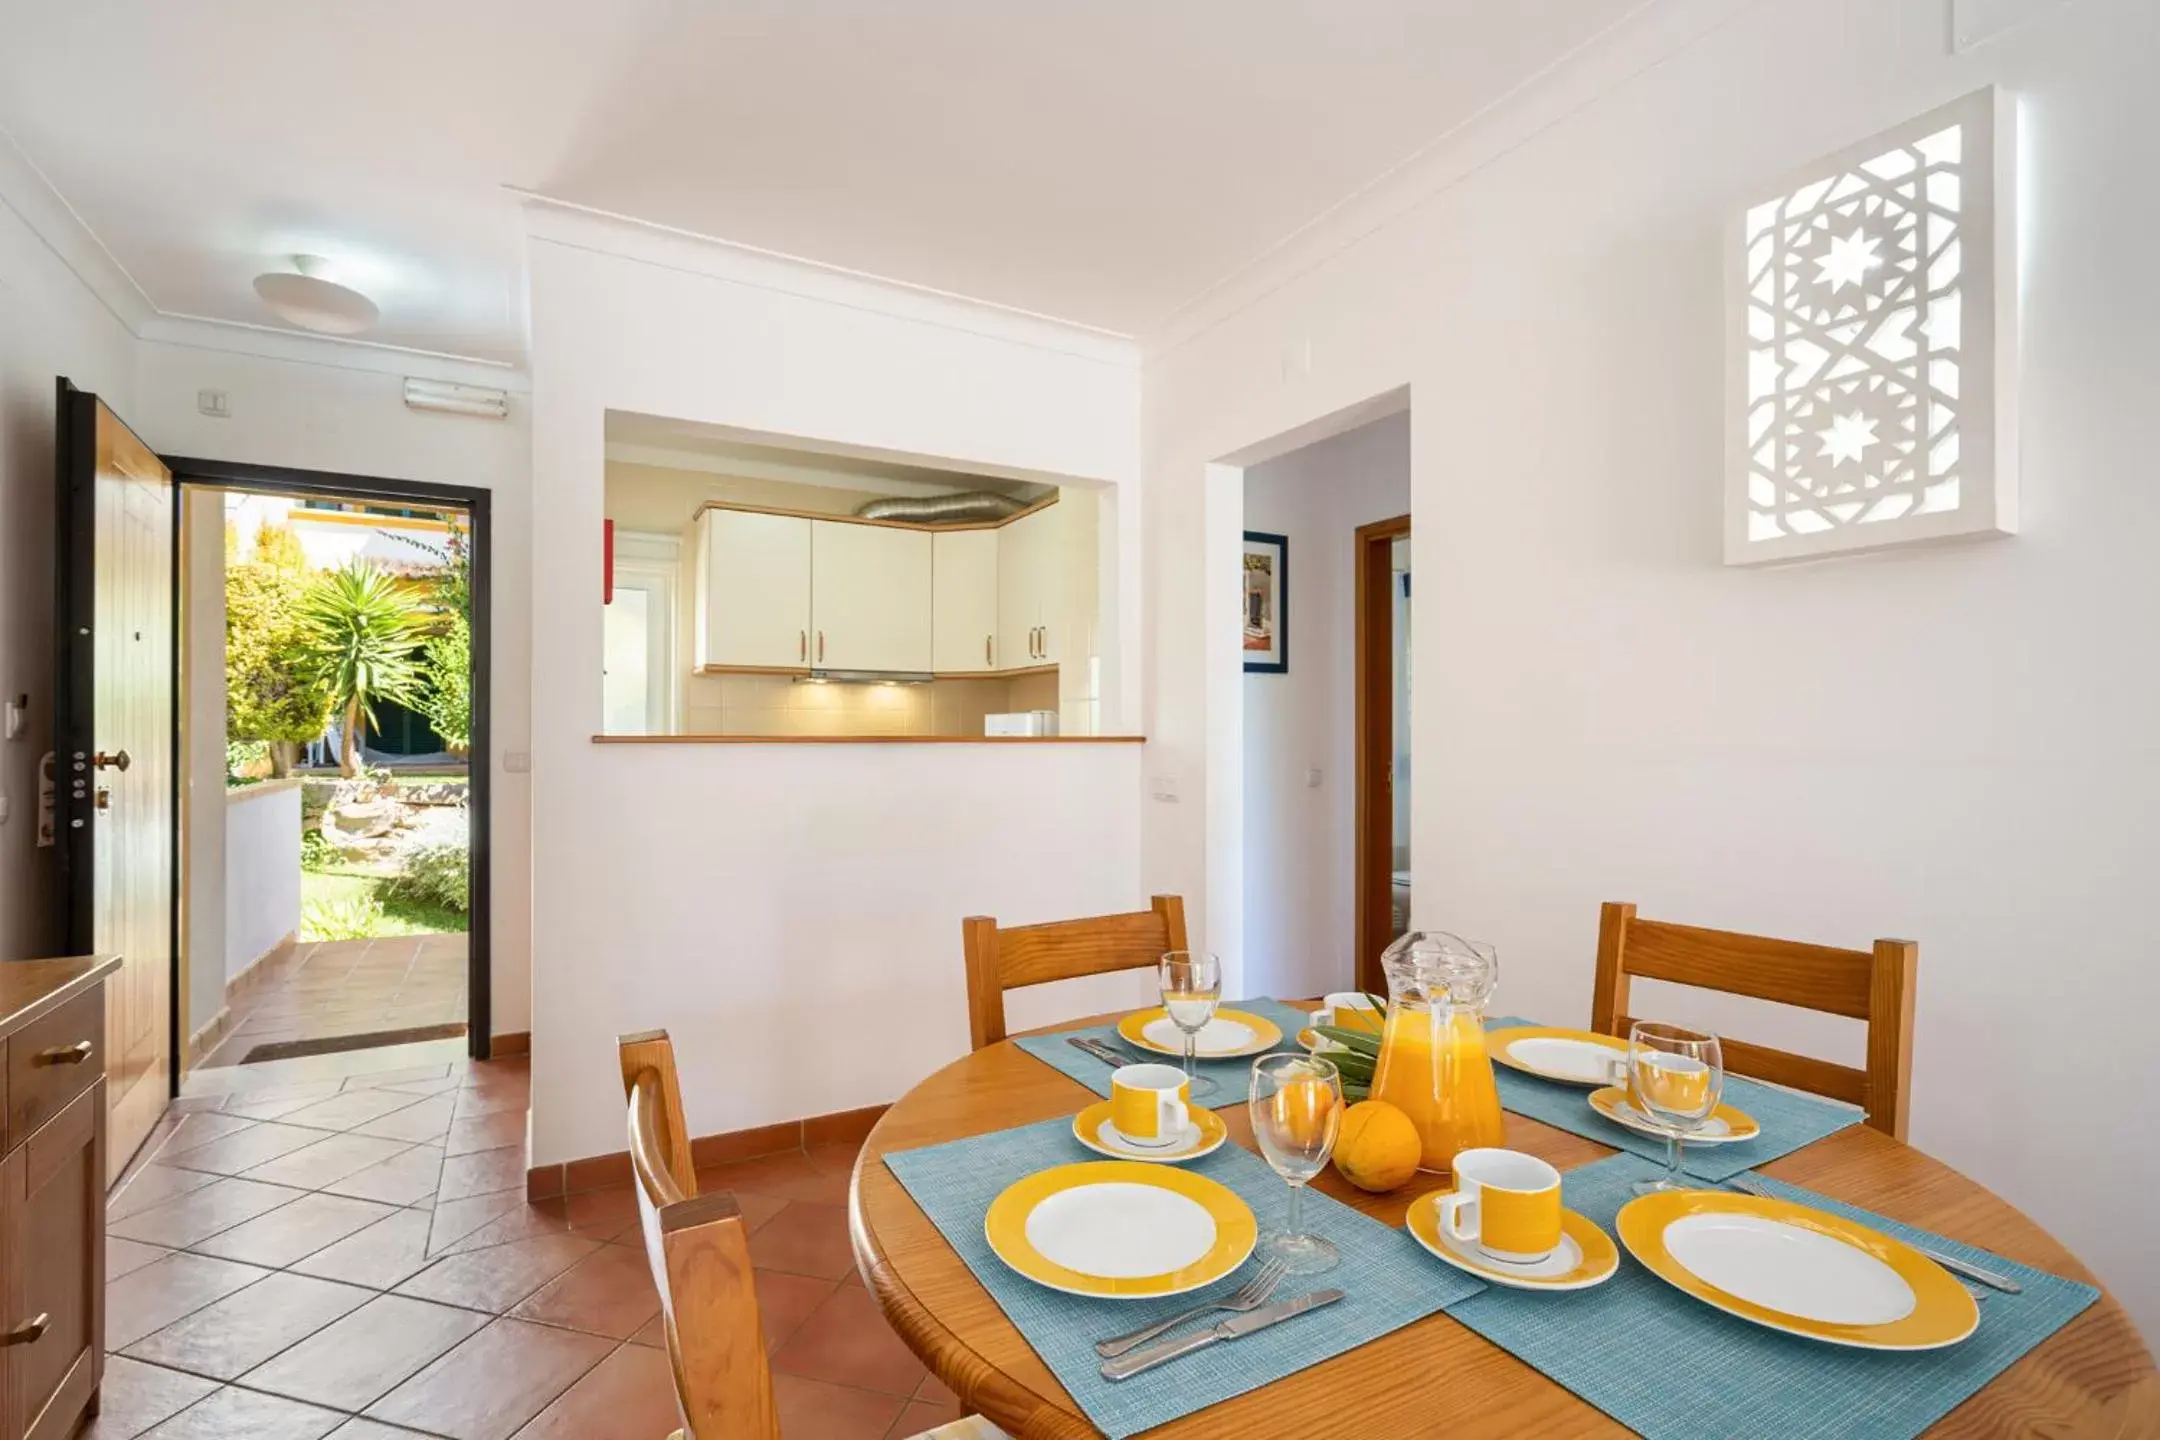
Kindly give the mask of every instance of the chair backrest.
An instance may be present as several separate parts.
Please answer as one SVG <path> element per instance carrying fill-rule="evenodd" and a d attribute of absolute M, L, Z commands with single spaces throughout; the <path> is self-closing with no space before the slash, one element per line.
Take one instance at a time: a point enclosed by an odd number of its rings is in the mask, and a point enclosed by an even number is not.
<path fill-rule="evenodd" d="M 1629 1013 L 1630 977 L 1644 977 L 1742 995 L 1859 1019 L 1867 1023 L 1866 1067 L 1861 1069 L 1721 1037 L 1723 1057 L 1728 1070 L 1862 1106 L 1869 1125 L 1902 1141 L 1907 1130 L 1918 945 L 1913 941 L 1877 940 L 1868 952 L 1637 919 L 1635 905 L 1609 902 L 1602 906 L 1593 1015 L 1594 1030 L 1624 1038 L 1636 1017 Z"/>
<path fill-rule="evenodd" d="M 732 1194 L 698 1195 L 671 1041 L 664 1030 L 620 1037 L 618 1044 L 627 1104 L 628 1139 L 645 1247 L 659 1295 L 679 1408 L 688 1440 L 778 1440 L 779 1432 L 745 1226 Z"/>
<path fill-rule="evenodd" d="M 969 917 L 963 921 L 972 1048 L 979 1049 L 1006 1038 L 1004 992 L 1011 989 L 1101 973 L 1154 966 L 1164 953 L 1188 948 L 1182 898 L 1158 894 L 1148 910 L 1002 929 L 989 917 Z"/>

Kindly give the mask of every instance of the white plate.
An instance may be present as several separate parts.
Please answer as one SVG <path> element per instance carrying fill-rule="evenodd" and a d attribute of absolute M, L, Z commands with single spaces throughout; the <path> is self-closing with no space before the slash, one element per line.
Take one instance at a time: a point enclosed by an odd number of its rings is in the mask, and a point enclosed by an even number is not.
<path fill-rule="evenodd" d="M 1906 1280 L 1882 1260 L 1830 1235 L 1750 1214 L 1698 1214 L 1676 1220 L 1663 1231 L 1664 1246 L 1675 1262 L 1702 1281 L 1740 1299 L 1789 1316 L 1834 1325 L 1883 1325 L 1905 1318 L 1915 1309 L 1915 1293 Z"/>
<path fill-rule="evenodd" d="M 1189 1197 L 1149 1186 L 1115 1182 L 1080 1186 L 1047 1197 L 1028 1214 L 1025 1229 L 1027 1240 L 1044 1258 L 1071 1270 L 1108 1279 L 1135 1279 L 1184 1269 L 1202 1260 L 1216 1243 L 1216 1221 L 1204 1207 Z"/>
<path fill-rule="evenodd" d="M 1218 1016 L 1211 1017 L 1197 1035 L 1196 1053 L 1201 1057 L 1238 1055 L 1253 1047 L 1257 1038 L 1256 1033 L 1245 1024 Z M 1169 1018 L 1165 1017 L 1142 1026 L 1142 1034 L 1163 1051 L 1182 1054 L 1185 1044 L 1184 1033 Z"/>
<path fill-rule="evenodd" d="M 1616 1058 L 1625 1058 L 1624 1047 L 1617 1054 L 1613 1046 L 1557 1037 L 1529 1037 L 1512 1041 L 1506 1047 L 1506 1055 L 1523 1068 L 1552 1079 L 1570 1083 L 1602 1086 L 1611 1082 L 1611 1062 Z"/>

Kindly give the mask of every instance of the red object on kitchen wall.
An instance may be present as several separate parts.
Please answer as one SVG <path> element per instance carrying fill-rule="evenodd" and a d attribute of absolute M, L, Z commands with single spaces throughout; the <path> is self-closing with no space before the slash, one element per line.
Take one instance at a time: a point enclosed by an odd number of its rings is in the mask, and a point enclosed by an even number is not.
<path fill-rule="evenodd" d="M 614 522 L 610 519 L 604 519 L 604 571 L 603 604 L 612 604 L 614 568 Z"/>

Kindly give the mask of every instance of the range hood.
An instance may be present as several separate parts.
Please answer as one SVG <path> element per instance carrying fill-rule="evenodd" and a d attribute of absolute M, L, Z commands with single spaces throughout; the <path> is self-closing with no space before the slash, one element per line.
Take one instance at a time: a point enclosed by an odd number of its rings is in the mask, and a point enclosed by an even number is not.
<path fill-rule="evenodd" d="M 924 685 L 934 683 L 936 676 L 929 672 L 897 672 L 862 670 L 821 669 L 812 669 L 808 675 L 796 677 L 796 683 L 884 684 L 893 685 Z"/>

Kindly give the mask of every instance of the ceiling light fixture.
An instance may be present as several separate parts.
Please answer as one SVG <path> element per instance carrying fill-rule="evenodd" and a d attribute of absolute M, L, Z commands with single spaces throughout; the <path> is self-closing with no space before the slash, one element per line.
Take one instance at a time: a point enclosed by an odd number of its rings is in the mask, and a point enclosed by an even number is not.
<path fill-rule="evenodd" d="M 404 404 L 413 409 L 497 419 L 507 418 L 508 394 L 499 389 L 407 377 L 404 383 Z"/>
<path fill-rule="evenodd" d="M 296 255 L 292 257 L 295 272 L 275 271 L 259 274 L 252 283 L 258 296 L 286 321 L 307 330 L 334 335 L 351 335 L 371 329 L 379 319 L 378 306 L 364 294 L 325 277 L 330 265 L 320 256 Z"/>

